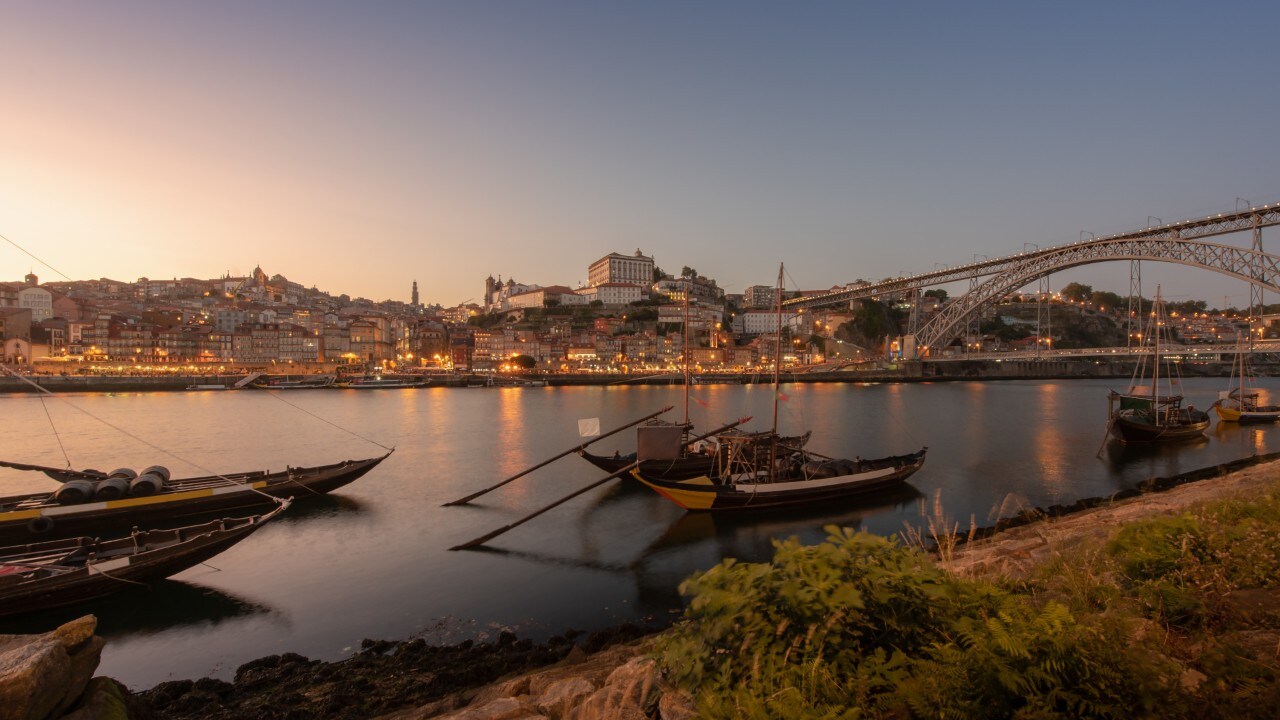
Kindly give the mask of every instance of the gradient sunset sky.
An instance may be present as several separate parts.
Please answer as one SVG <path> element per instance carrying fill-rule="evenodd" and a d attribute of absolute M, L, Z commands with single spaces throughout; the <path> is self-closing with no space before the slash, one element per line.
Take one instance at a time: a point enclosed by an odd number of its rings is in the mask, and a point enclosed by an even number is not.
<path fill-rule="evenodd" d="M 212 277 L 262 268 L 335 293 L 406 300 L 416 278 L 428 303 L 478 299 L 488 273 L 539 285 L 585 283 L 587 264 L 610 251 L 650 253 L 668 272 L 692 265 L 732 292 L 772 281 L 784 260 L 794 288 L 813 289 L 1019 252 L 1027 242 L 1044 246 L 1148 226 L 1148 215 L 1170 221 L 1232 210 L 1238 197 L 1258 204 L 1280 202 L 1280 95 L 1274 89 L 1280 61 L 1274 38 L 1280 3 L 1238 3 L 504 2 L 10 2 L 0 6 L 0 232 L 74 279 Z M 1248 287 L 1216 275 L 1150 264 L 1144 270 L 1148 287 L 1164 281 L 1166 296 L 1246 305 Z M 1072 280 L 1127 293 L 1128 263 L 1081 268 L 1053 279 L 1055 289 Z M 34 271 L 45 280 L 61 279 L 8 244 L 0 244 L 1 281 Z M 1266 249 L 1280 252 L 1280 238 L 1267 231 Z M 1220 241 L 1248 245 L 1247 234 Z"/>

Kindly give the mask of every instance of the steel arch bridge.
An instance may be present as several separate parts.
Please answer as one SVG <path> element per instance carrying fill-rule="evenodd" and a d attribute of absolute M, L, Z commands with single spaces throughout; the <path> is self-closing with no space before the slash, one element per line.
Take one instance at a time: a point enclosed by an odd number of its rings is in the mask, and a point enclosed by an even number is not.
<path fill-rule="evenodd" d="M 953 330 L 973 313 L 1020 288 L 1056 272 L 1086 264 L 1124 260 L 1170 262 L 1212 271 L 1251 283 L 1254 287 L 1280 292 L 1280 256 L 1260 251 L 1260 229 L 1280 224 L 1280 202 L 1239 211 L 1078 242 L 859 286 L 786 302 L 789 308 L 814 308 L 843 305 L 853 301 L 958 281 L 986 278 L 939 312 L 906 344 L 924 352 L 952 339 Z M 1208 238 L 1249 230 L 1255 232 L 1252 250 L 1203 240 Z"/>

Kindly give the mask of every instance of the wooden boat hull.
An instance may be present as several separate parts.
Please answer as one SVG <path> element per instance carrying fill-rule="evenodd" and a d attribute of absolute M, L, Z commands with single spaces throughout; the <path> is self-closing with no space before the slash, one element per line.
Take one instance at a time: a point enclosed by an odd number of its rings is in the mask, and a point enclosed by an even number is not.
<path fill-rule="evenodd" d="M 214 557 L 247 537 L 289 506 L 286 502 L 272 512 L 247 518 L 217 520 L 201 525 L 169 530 L 141 532 L 118 540 L 103 542 L 87 537 L 0 548 L 0 569 L 9 569 L 9 573 L 0 575 L 0 617 L 48 609 L 94 599 L 132 587 L 134 583 L 147 583 L 161 580 Z M 48 576 L 38 573 L 25 578 L 19 568 L 24 560 L 39 554 L 63 554 L 81 553 L 76 568 Z M 85 561 L 86 556 L 95 558 L 96 562 Z"/>
<path fill-rule="evenodd" d="M 923 449 L 916 453 L 863 462 L 863 468 L 853 474 L 824 478 L 765 483 L 743 482 L 718 482 L 707 475 L 685 480 L 674 480 L 645 475 L 638 470 L 632 474 L 642 483 L 689 511 L 742 511 L 818 505 L 824 503 L 845 500 L 903 485 L 906 479 L 922 467 L 927 449 Z"/>
<path fill-rule="evenodd" d="M 1227 422 L 1235 422 L 1243 424 L 1276 422 L 1280 420 L 1280 408 L 1274 408 L 1270 407 L 1254 409 L 1243 409 L 1222 404 L 1218 404 L 1215 408 L 1220 420 Z"/>
<path fill-rule="evenodd" d="M 149 496 L 67 505 L 59 505 L 46 493 L 0 498 L 0 545 L 19 544 L 39 540 L 128 531 L 132 527 L 166 522 L 242 509 L 270 506 L 276 498 L 304 497 L 327 493 L 351 483 L 371 470 L 387 457 L 389 453 L 380 457 L 309 468 L 293 468 L 273 473 L 243 473 L 226 476 L 233 484 L 216 477 L 171 480 L 165 491 Z M 1 464 L 22 469 L 40 469 L 7 462 Z"/>
<path fill-rule="evenodd" d="M 674 480 L 686 480 L 710 474 L 713 470 L 715 458 L 710 456 L 687 456 L 673 460 L 646 460 L 641 463 L 639 470 L 644 476 Z M 578 453 L 589 462 L 602 470 L 611 473 L 622 470 L 635 462 L 635 454 L 620 456 L 607 456 L 597 455 L 581 449 Z"/>
<path fill-rule="evenodd" d="M 1123 442 L 1130 443 L 1165 442 L 1174 442 L 1202 437 L 1210 422 L 1207 413 L 1198 413 L 1197 417 L 1204 416 L 1191 422 L 1169 425 L 1152 423 L 1126 415 L 1119 415 L 1114 419 L 1113 431 Z"/>

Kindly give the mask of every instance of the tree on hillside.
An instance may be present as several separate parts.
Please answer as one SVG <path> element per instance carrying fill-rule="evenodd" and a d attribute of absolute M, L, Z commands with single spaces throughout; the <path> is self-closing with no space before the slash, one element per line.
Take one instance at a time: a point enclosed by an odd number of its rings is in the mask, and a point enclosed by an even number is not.
<path fill-rule="evenodd" d="M 1062 288 L 1061 293 L 1062 297 L 1075 301 L 1083 302 L 1090 299 L 1094 292 L 1091 286 L 1073 282 L 1068 284 Z"/>
<path fill-rule="evenodd" d="M 923 292 L 924 297 L 931 297 L 936 298 L 940 301 L 945 301 L 948 297 L 948 292 L 944 289 L 933 289 Z"/>
<path fill-rule="evenodd" d="M 526 370 L 531 369 L 536 366 L 537 362 L 536 359 L 528 355 L 520 354 L 511 358 L 509 362 L 514 365 Z"/>

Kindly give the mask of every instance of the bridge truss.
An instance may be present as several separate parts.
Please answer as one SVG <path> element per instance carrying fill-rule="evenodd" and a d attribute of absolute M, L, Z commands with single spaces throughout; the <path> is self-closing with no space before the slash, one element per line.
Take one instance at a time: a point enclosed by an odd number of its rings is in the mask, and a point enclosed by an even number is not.
<path fill-rule="evenodd" d="M 1276 203 L 1109 236 L 993 259 L 846 288 L 838 291 L 785 302 L 788 308 L 814 308 L 840 306 L 859 300 L 906 292 L 917 292 L 922 288 L 971 279 L 971 290 L 947 305 L 905 343 L 909 356 L 939 348 L 954 337 L 955 328 L 976 312 L 1016 290 L 1056 272 L 1086 264 L 1124 260 L 1137 261 L 1148 260 L 1181 264 L 1213 271 L 1248 282 L 1254 290 L 1250 299 L 1259 298 L 1262 289 L 1280 293 L 1280 257 L 1261 251 L 1260 229 L 1280 224 L 1280 203 Z M 1204 241 L 1208 238 L 1250 230 L 1255 234 L 1251 249 Z"/>

